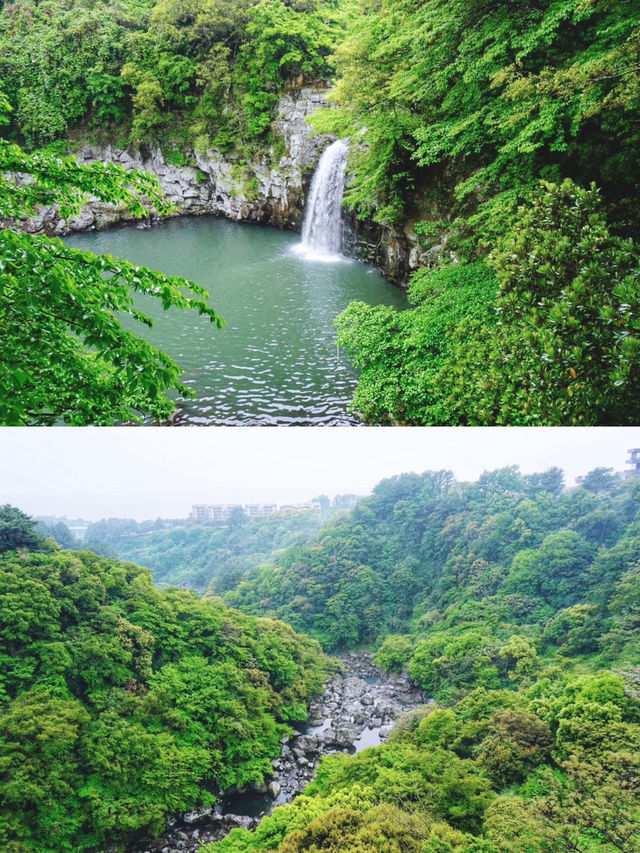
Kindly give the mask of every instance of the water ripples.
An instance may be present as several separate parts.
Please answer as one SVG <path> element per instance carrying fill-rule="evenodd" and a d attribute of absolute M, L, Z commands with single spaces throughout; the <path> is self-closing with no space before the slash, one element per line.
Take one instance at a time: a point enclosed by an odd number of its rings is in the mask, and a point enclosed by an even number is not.
<path fill-rule="evenodd" d="M 328 264 L 306 259 L 292 252 L 299 239 L 297 235 L 208 217 L 174 220 L 147 231 L 124 226 L 107 232 L 72 236 L 68 242 L 86 250 L 108 253 L 197 281 L 212 292 L 212 303 L 228 324 L 218 331 L 201 317 L 173 310 L 165 314 L 151 298 L 142 297 L 138 302 L 154 319 L 154 328 L 146 331 L 125 320 L 127 325 L 172 356 L 184 369 L 183 382 L 196 392 L 196 400 L 177 399 L 176 424 L 205 425 L 353 425 L 358 421 L 348 412 L 358 376 L 344 353 L 337 354 L 333 320 L 353 300 L 404 307 L 405 295 L 367 266 L 358 263 Z"/>

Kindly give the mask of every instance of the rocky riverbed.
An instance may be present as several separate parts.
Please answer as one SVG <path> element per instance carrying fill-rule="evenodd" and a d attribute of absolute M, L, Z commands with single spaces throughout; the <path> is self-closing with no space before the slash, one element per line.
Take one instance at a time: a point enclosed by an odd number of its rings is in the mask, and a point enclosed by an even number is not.
<path fill-rule="evenodd" d="M 181 851 L 196 851 L 201 845 L 223 838 L 235 827 L 253 828 L 275 807 L 292 801 L 312 779 L 322 756 L 339 751 L 355 753 L 370 746 L 377 746 L 388 738 L 396 719 L 403 713 L 426 702 L 423 693 L 411 684 L 406 674 L 384 674 L 373 662 L 371 656 L 353 654 L 343 659 L 343 671 L 326 681 L 324 692 L 311 704 L 308 722 L 297 727 L 297 731 L 283 743 L 281 756 L 273 761 L 274 775 L 262 788 L 251 791 L 241 791 L 225 796 L 215 808 L 187 813 L 172 823 L 164 837 L 142 845 L 132 845 L 128 853 L 177 853 Z"/>

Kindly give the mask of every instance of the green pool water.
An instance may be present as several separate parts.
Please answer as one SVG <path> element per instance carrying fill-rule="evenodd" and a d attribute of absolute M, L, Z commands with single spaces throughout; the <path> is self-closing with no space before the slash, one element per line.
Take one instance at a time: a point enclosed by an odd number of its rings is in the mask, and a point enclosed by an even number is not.
<path fill-rule="evenodd" d="M 352 260 L 331 263 L 296 255 L 299 235 L 212 217 L 178 218 L 145 230 L 129 225 L 105 231 L 72 235 L 67 244 L 98 253 L 109 253 L 171 274 L 184 276 L 206 287 L 216 309 L 228 322 L 221 331 L 191 312 L 163 311 L 153 298 L 141 297 L 138 304 L 154 317 L 154 329 L 137 328 L 137 332 L 168 353 L 184 370 L 184 381 L 196 394 L 195 400 L 176 399 L 176 423 L 200 425 L 348 425 L 357 422 L 347 409 L 358 377 L 344 352 L 337 351 L 333 320 L 353 300 L 404 308 L 406 299 L 403 291 L 383 278 L 374 268 Z"/>

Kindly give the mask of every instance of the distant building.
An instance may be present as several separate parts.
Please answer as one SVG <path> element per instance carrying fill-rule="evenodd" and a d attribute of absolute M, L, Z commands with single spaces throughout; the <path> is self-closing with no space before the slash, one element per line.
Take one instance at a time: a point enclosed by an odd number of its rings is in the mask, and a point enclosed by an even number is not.
<path fill-rule="evenodd" d="M 278 508 L 276 504 L 249 504 L 244 507 L 245 515 L 250 518 L 266 517 L 276 512 Z"/>
<path fill-rule="evenodd" d="M 228 507 L 225 505 L 212 505 L 210 507 L 211 519 L 214 521 L 224 521 L 228 519 Z"/>
<path fill-rule="evenodd" d="M 627 461 L 627 464 L 633 466 L 632 468 L 624 472 L 624 475 L 627 479 L 640 476 L 640 448 L 628 449 L 630 457 Z"/>
<path fill-rule="evenodd" d="M 210 505 L 193 505 L 190 517 L 194 520 L 201 522 L 211 520 L 212 518 L 211 512 L 212 508 Z"/>
<path fill-rule="evenodd" d="M 228 521 L 232 513 L 239 510 L 248 518 L 257 518 L 266 517 L 272 515 L 279 510 L 277 504 L 257 504 L 239 505 L 217 504 L 215 505 L 193 505 L 190 515 L 190 518 L 198 522 L 205 522 L 209 521 L 220 522 Z"/>
<path fill-rule="evenodd" d="M 302 511 L 307 512 L 321 513 L 321 504 L 318 502 L 308 502 L 304 503 L 281 505 L 279 509 L 282 512 L 293 511 L 298 512 Z"/>
<path fill-rule="evenodd" d="M 211 516 L 211 520 L 219 522 L 222 521 L 227 521 L 234 510 L 239 510 L 243 513 L 243 508 L 239 505 L 210 505 Z"/>

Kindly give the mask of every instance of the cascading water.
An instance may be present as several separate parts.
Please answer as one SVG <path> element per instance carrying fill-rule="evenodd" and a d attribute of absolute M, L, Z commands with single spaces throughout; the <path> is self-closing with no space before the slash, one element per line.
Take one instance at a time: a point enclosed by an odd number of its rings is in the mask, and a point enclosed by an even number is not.
<path fill-rule="evenodd" d="M 346 141 L 338 140 L 328 147 L 323 153 L 313 178 L 302 231 L 302 240 L 298 250 L 303 256 L 313 259 L 330 261 L 342 259 L 343 226 L 341 209 L 344 187 L 344 178 L 348 148 Z"/>

